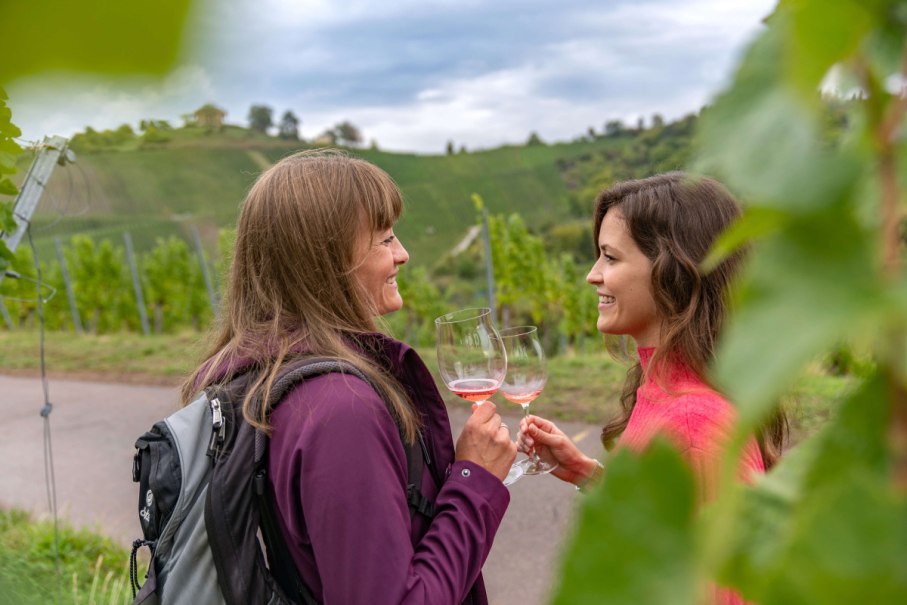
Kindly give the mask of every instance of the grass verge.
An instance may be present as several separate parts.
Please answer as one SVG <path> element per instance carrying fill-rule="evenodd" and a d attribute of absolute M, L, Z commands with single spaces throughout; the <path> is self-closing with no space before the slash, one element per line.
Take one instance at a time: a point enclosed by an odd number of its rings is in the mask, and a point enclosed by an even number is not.
<path fill-rule="evenodd" d="M 49 376 L 122 383 L 161 385 L 177 385 L 193 367 L 202 351 L 203 333 L 187 332 L 171 335 L 144 336 L 132 333 L 81 336 L 66 332 L 47 332 L 45 338 L 46 369 Z M 36 375 L 40 368 L 40 339 L 37 331 L 0 331 L 0 372 L 17 375 Z"/>
<path fill-rule="evenodd" d="M 21 510 L 0 510 L 0 594 L 3 602 L 21 605 L 67 604 L 118 605 L 130 603 L 132 599 L 128 570 L 129 552 L 109 539 L 85 530 L 76 530 L 66 525 L 58 525 L 57 539 L 58 565 L 54 553 L 54 523 L 49 520 L 35 520 Z M 145 577 L 142 568 L 140 577 Z"/>

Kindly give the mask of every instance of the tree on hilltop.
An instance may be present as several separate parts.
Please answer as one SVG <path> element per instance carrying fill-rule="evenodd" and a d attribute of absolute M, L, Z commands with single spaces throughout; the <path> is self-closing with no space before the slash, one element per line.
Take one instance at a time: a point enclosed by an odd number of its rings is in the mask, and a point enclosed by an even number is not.
<path fill-rule="evenodd" d="M 364 139 L 360 130 L 354 125 L 348 121 L 344 121 L 325 131 L 315 139 L 315 144 L 324 145 L 341 144 L 351 146 L 357 146 L 362 143 Z"/>
<path fill-rule="evenodd" d="M 622 120 L 616 119 L 618 120 L 611 120 L 606 122 L 604 128 L 605 136 L 619 136 L 625 133 L 627 129 Z"/>
<path fill-rule="evenodd" d="M 346 144 L 352 146 L 356 146 L 362 143 L 363 137 L 360 130 L 354 125 L 347 120 L 336 125 L 334 129 L 337 141 L 342 144 Z"/>
<path fill-rule="evenodd" d="M 293 140 L 299 140 L 299 124 L 302 122 L 288 109 L 283 115 L 278 126 L 278 137 L 282 139 Z"/>
<path fill-rule="evenodd" d="M 251 105 L 248 116 L 249 126 L 252 130 L 267 134 L 268 129 L 274 125 L 273 120 L 273 109 L 266 105 Z"/>

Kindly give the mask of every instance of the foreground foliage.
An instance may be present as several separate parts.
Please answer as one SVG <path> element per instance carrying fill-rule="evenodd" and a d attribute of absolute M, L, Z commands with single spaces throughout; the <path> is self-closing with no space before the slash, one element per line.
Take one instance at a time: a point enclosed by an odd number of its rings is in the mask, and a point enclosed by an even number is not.
<path fill-rule="evenodd" d="M 724 483 L 719 498 L 700 515 L 693 510 L 692 477 L 674 452 L 660 445 L 638 458 L 625 452 L 610 461 L 605 484 L 585 502 L 576 539 L 568 551 L 555 603 L 697 604 L 713 581 L 737 589 L 745 598 L 767 605 L 878 603 L 907 603 L 907 274 L 904 262 L 905 153 L 903 84 L 907 78 L 907 2 L 782 0 L 762 33 L 747 52 L 730 87 L 702 114 L 697 168 L 724 180 L 751 202 L 744 218 L 721 242 L 710 262 L 745 242 L 757 239 L 754 257 L 738 295 L 737 312 L 719 353 L 715 376 L 740 408 L 740 425 L 725 464 Z M 746 437 L 774 411 L 782 395 L 812 359 L 843 341 L 871 352 L 873 360 L 861 387 L 851 394 L 832 423 L 791 451 L 772 472 L 749 488 L 734 482 L 735 457 Z M 856 94 L 843 139 L 831 141 L 822 136 L 822 103 L 817 88 L 834 65 L 841 90 Z"/>

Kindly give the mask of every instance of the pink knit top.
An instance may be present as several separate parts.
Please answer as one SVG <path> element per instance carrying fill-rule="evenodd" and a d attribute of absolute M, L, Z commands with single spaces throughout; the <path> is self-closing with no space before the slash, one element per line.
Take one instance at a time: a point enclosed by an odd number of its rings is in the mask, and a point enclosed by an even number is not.
<path fill-rule="evenodd" d="M 674 365 L 658 379 L 648 377 L 637 391 L 637 400 L 626 428 L 619 440 L 619 447 L 628 447 L 637 451 L 644 449 L 657 434 L 664 435 L 673 442 L 690 465 L 696 478 L 700 501 L 705 503 L 714 497 L 720 470 L 722 453 L 733 432 L 736 410 L 723 396 L 710 387 L 688 367 Z M 743 481 L 751 482 L 755 474 L 764 473 L 763 459 L 755 438 L 750 438 L 743 448 L 738 467 L 738 475 Z M 721 605 L 739 605 L 745 603 L 740 596 L 729 590 L 714 588 L 714 603 Z M 638 349 L 642 368 L 646 370 L 655 349 L 646 347 Z"/>

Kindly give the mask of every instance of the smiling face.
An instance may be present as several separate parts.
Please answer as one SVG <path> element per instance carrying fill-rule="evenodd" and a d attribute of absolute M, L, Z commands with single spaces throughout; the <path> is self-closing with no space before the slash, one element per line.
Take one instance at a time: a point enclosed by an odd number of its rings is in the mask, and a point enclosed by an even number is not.
<path fill-rule="evenodd" d="M 658 346 L 660 325 L 652 290 L 652 262 L 638 247 L 629 233 L 623 215 L 619 209 L 611 208 L 604 216 L 598 238 L 600 255 L 587 276 L 586 281 L 594 286 L 599 296 L 597 329 L 604 334 L 628 335 L 634 338 L 638 346 Z"/>
<path fill-rule="evenodd" d="M 354 272 L 370 299 L 379 316 L 402 309 L 403 301 L 399 293 L 396 280 L 399 266 L 407 262 L 410 256 L 390 228 L 374 233 L 367 242 L 368 246 L 363 259 Z"/>

